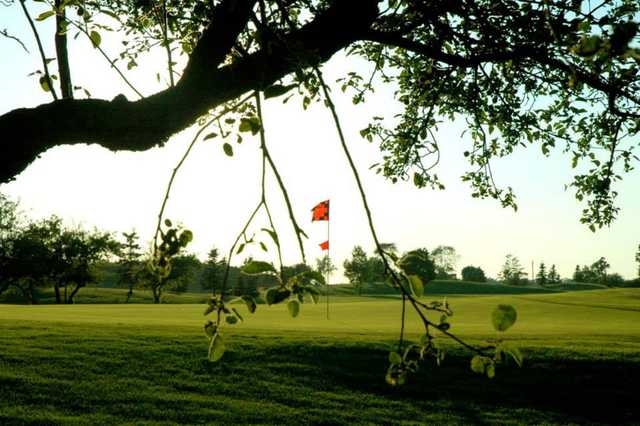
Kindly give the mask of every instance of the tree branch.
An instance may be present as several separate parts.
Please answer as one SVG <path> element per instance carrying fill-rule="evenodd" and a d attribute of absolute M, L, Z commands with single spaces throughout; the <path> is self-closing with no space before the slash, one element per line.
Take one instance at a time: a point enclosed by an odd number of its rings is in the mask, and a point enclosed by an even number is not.
<path fill-rule="evenodd" d="M 136 102 L 128 102 L 120 96 L 111 101 L 101 100 L 74 100 L 66 99 L 28 109 L 16 109 L 0 117 L 0 134 L 15 135 L 0 142 L 0 183 L 13 179 L 44 151 L 60 144 L 97 143 L 109 149 L 137 151 L 147 150 L 165 141 L 172 135 L 184 129 L 212 108 L 234 99 L 251 90 L 263 88 L 297 69 L 301 64 L 320 63 L 329 59 L 334 53 L 360 39 L 377 16 L 377 0 L 354 2 L 336 1 L 312 21 L 301 28 L 283 35 L 287 43 L 277 43 L 220 67 L 248 19 L 255 0 L 227 0 L 214 11 L 212 23 L 204 33 L 193 53 L 180 81 L 173 87 Z"/>
<path fill-rule="evenodd" d="M 66 12 L 64 9 L 60 10 L 62 0 L 55 0 L 56 14 L 56 32 L 54 37 L 56 50 L 59 76 L 60 76 L 60 83 L 61 95 L 63 99 L 69 99 L 73 98 L 73 88 L 68 58 L 68 54 L 66 28 Z"/>

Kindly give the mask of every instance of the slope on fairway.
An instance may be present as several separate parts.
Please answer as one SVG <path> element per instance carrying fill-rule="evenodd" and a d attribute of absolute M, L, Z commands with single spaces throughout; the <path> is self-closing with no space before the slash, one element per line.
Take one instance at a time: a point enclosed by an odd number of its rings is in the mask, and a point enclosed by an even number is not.
<path fill-rule="evenodd" d="M 490 321 L 490 315 L 495 306 L 502 303 L 514 305 L 518 312 L 518 322 L 506 335 L 531 336 L 564 336 L 615 335 L 640 336 L 640 289 L 616 289 L 584 292 L 530 295 L 468 296 L 448 298 L 455 314 L 450 318 L 452 330 L 464 336 L 475 337 L 494 336 Z M 304 304 L 298 318 L 289 318 L 284 305 L 269 306 L 259 305 L 256 314 L 248 314 L 242 305 L 238 309 L 244 313 L 245 322 L 234 326 L 227 326 L 227 330 L 239 333 L 260 333 L 299 332 L 330 336 L 356 334 L 364 336 L 394 335 L 398 330 L 401 305 L 399 300 L 349 297 L 344 300 L 335 297 L 330 306 L 330 320 L 326 321 L 326 306 L 324 301 L 316 305 Z M 205 305 L 129 305 L 125 304 L 109 305 L 64 305 L 30 306 L 0 305 L 0 320 L 17 320 L 80 323 L 95 323 L 105 325 L 147 327 L 186 327 L 199 329 L 204 320 L 202 313 Z M 422 327 L 412 309 L 408 309 L 407 332 L 420 334 Z"/>

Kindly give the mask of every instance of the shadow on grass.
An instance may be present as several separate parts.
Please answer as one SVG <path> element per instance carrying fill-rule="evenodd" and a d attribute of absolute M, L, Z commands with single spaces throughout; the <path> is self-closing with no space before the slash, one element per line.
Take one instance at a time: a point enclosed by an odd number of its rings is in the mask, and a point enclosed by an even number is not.
<path fill-rule="evenodd" d="M 461 421 L 473 423 L 492 422 L 485 413 L 502 411 L 495 420 L 534 423 L 545 421 L 563 423 L 640 423 L 640 399 L 637 386 L 640 381 L 640 365 L 634 362 L 614 361 L 590 361 L 558 358 L 552 351 L 534 353 L 526 362 L 524 367 L 502 364 L 497 369 L 497 377 L 489 379 L 471 372 L 469 365 L 471 355 L 458 352 L 449 354 L 440 368 L 430 361 L 423 363 L 420 371 L 410 377 L 409 383 L 401 387 L 391 387 L 384 382 L 388 350 L 378 345 L 341 345 L 290 344 L 284 343 L 263 351 L 264 360 L 276 375 L 292 375 L 297 383 L 316 389 L 347 394 L 362 394 L 375 395 L 390 401 L 396 401 L 426 410 L 442 407 L 454 410 Z M 244 362 L 243 357 L 234 354 L 238 361 Z M 209 364 L 209 368 L 226 368 Z"/>
<path fill-rule="evenodd" d="M 96 336 L 87 330 L 63 326 L 55 330 L 40 331 L 36 338 L 17 326 L 2 330 L 6 333 L 0 342 L 0 424 L 119 424 L 123 423 L 274 424 L 384 424 L 407 423 L 449 424 L 544 423 L 639 423 L 637 384 L 640 380 L 640 366 L 620 358 L 605 362 L 569 360 L 552 351 L 535 353 L 526 359 L 527 367 L 500 366 L 493 381 L 472 373 L 469 368 L 469 355 L 453 351 L 439 368 L 429 363 L 402 388 L 392 388 L 384 382 L 388 346 L 355 341 L 238 335 L 230 337 L 229 348 L 222 362 L 213 364 L 205 360 L 206 342 L 203 336 L 170 337 L 137 334 L 133 331 L 115 331 Z"/>

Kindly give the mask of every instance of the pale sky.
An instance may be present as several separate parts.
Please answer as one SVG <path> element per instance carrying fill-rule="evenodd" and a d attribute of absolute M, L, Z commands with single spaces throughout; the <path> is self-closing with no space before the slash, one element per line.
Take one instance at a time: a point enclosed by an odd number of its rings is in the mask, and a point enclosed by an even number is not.
<path fill-rule="evenodd" d="M 459 179 L 468 168 L 462 153 L 472 144 L 467 136 L 461 137 L 462 123 L 443 123 L 437 133 L 441 146 L 441 162 L 436 171 L 448 188 L 444 191 L 414 188 L 411 183 L 392 184 L 368 169 L 381 158 L 376 146 L 361 138 L 359 132 L 374 114 L 391 118 L 401 110 L 393 98 L 393 87 L 379 87 L 365 105 L 352 106 L 350 95 L 343 95 L 335 81 L 354 67 L 366 72 L 367 66 L 339 53 L 325 67 L 326 79 L 331 85 L 350 148 L 362 175 L 381 241 L 396 243 L 401 251 L 422 247 L 432 249 L 441 244 L 454 246 L 459 254 L 458 270 L 469 264 L 481 266 L 489 276 L 496 277 L 507 253 L 515 254 L 529 271 L 532 261 L 556 264 L 562 277 L 570 277 L 576 264 L 590 264 L 604 255 L 611 264 L 611 270 L 629 278 L 636 277 L 635 252 L 640 242 L 639 171 L 632 171 L 617 188 L 622 211 L 617 221 L 609 228 L 593 233 L 578 222 L 583 206 L 576 201 L 572 191 L 563 189 L 571 180 L 570 158 L 557 150 L 547 159 L 536 145 L 492 164 L 498 184 L 512 186 L 518 197 L 519 211 L 503 209 L 496 201 L 471 199 L 469 187 Z M 69 222 L 119 232 L 136 229 L 146 242 L 151 238 L 168 178 L 197 128 L 193 128 L 173 137 L 166 146 L 141 153 L 111 152 L 97 146 L 62 146 L 46 152 L 12 183 L 0 186 L 0 191 L 20 200 L 22 206 L 34 219 L 56 213 Z M 318 244 L 326 239 L 326 222 L 310 223 L 310 209 L 320 200 L 331 199 L 331 252 L 334 262 L 341 265 L 356 243 L 372 253 L 373 245 L 354 180 L 340 146 L 329 111 L 318 103 L 303 112 L 300 99 L 293 99 L 283 106 L 279 98 L 265 102 L 264 109 L 267 143 L 289 190 L 298 220 L 310 237 L 305 244 L 310 261 L 322 255 Z M 245 137 L 243 145 L 234 144 L 235 155 L 232 159 L 224 155 L 220 138 L 198 143 L 178 175 L 165 215 L 194 231 L 194 240 L 189 249 L 203 258 L 213 244 L 225 254 L 256 203 L 259 195 L 260 152 L 258 139 Z M 0 113 L 51 101 L 51 97 L 40 89 L 37 78 L 26 75 L 41 68 L 35 42 L 17 2 L 11 7 L 0 6 L 0 28 L 20 37 L 31 52 L 30 56 L 13 40 L 0 37 Z M 74 84 L 88 88 L 94 97 L 110 99 L 123 92 L 131 100 L 136 98 L 83 35 L 71 43 L 70 54 Z M 285 264 L 301 260 L 282 198 L 272 176 L 268 182 L 268 197 L 282 241 Z M 150 55 L 138 69 L 126 74 L 145 96 L 166 87 L 166 81 L 156 82 L 156 72 L 164 73 L 162 55 Z M 40 24 L 48 56 L 54 56 L 52 18 Z M 113 58 L 118 54 L 117 34 L 102 33 L 103 47 Z M 266 260 L 275 260 L 275 254 L 265 254 L 258 248 L 242 253 Z M 260 217 L 253 227 L 255 231 L 267 225 L 266 218 Z M 46 7 L 30 5 L 35 17 Z M 3 134 L 3 144 L 10 144 L 10 137 Z"/>

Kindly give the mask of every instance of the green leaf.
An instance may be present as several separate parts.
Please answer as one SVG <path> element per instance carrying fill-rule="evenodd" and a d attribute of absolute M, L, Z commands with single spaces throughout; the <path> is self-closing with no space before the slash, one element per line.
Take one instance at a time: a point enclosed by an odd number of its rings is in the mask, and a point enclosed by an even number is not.
<path fill-rule="evenodd" d="M 271 237 L 274 242 L 278 247 L 280 246 L 279 241 L 279 239 L 277 233 L 273 230 L 268 229 L 266 228 L 262 228 L 262 231 L 264 231 L 268 233 Z"/>
<path fill-rule="evenodd" d="M 268 252 L 268 248 L 267 247 L 263 242 L 259 242 L 259 244 L 262 250 L 266 252 Z"/>
<path fill-rule="evenodd" d="M 300 304 L 299 301 L 295 300 L 290 300 L 287 304 L 287 308 L 289 312 L 290 316 L 294 318 L 298 316 L 300 308 Z"/>
<path fill-rule="evenodd" d="M 503 352 L 509 355 L 516 363 L 521 368 L 523 364 L 523 358 L 522 354 L 518 348 L 508 343 L 504 342 L 500 344 L 499 349 Z"/>
<path fill-rule="evenodd" d="M 193 239 L 193 235 L 192 231 L 188 230 L 183 230 L 180 235 L 179 240 L 179 242 L 182 247 L 186 247 Z"/>
<path fill-rule="evenodd" d="M 226 349 L 223 337 L 220 333 L 216 333 L 211 339 L 209 347 L 208 355 L 208 359 L 213 362 L 217 362 L 223 356 Z"/>
<path fill-rule="evenodd" d="M 494 377 L 495 377 L 495 364 L 491 363 L 486 365 L 486 373 L 487 377 L 491 379 Z"/>
<path fill-rule="evenodd" d="M 166 227 L 170 227 L 172 226 L 172 222 L 168 219 L 165 219 L 164 223 Z"/>
<path fill-rule="evenodd" d="M 242 132 L 247 132 L 251 131 L 251 126 L 249 122 L 250 121 L 245 118 L 242 118 L 239 127 L 239 131 Z"/>
<path fill-rule="evenodd" d="M 216 324 L 210 320 L 205 323 L 204 328 L 205 334 L 210 338 L 211 338 L 216 334 L 217 328 Z"/>
<path fill-rule="evenodd" d="M 487 358 L 479 355 L 477 355 L 472 358 L 471 363 L 471 370 L 476 373 L 483 374 L 485 373 L 485 365 L 487 361 Z"/>
<path fill-rule="evenodd" d="M 277 274 L 274 266 L 270 263 L 262 261 L 255 261 L 255 260 L 248 263 L 242 267 L 241 272 L 242 272 L 248 275 L 271 274 Z"/>
<path fill-rule="evenodd" d="M 269 87 L 264 90 L 264 95 L 265 99 L 276 97 L 280 96 L 286 93 L 293 88 L 297 87 L 296 86 L 295 84 L 287 85 L 280 85 L 276 84 Z"/>
<path fill-rule="evenodd" d="M 235 308 L 231 308 L 232 311 L 236 318 L 241 322 L 243 322 L 244 321 L 242 316 L 241 315 Z"/>
<path fill-rule="evenodd" d="M 254 116 L 246 118 L 242 118 L 239 127 L 239 132 L 250 132 L 254 135 L 260 131 L 261 127 L 260 121 L 257 117 Z"/>
<path fill-rule="evenodd" d="M 208 134 L 202 139 L 205 140 L 206 140 L 214 138 L 218 136 L 218 134 L 214 132 L 212 132 Z"/>
<path fill-rule="evenodd" d="M 51 90 L 47 79 L 46 76 L 42 76 L 39 80 L 40 85 L 43 91 L 48 92 Z"/>
<path fill-rule="evenodd" d="M 243 251 L 245 247 L 245 243 L 241 243 L 236 252 L 237 256 L 238 255 Z"/>
<path fill-rule="evenodd" d="M 226 155 L 230 157 L 234 156 L 233 155 L 233 147 L 228 143 L 224 143 L 223 146 L 223 150 Z"/>
<path fill-rule="evenodd" d="M 231 325 L 235 324 L 238 322 L 238 318 L 232 315 L 227 315 L 225 318 L 226 322 Z"/>
<path fill-rule="evenodd" d="M 417 172 L 415 172 L 413 176 L 413 182 L 415 186 L 419 188 L 423 188 L 425 185 L 425 181 L 423 176 Z"/>
<path fill-rule="evenodd" d="M 443 322 L 439 324 L 438 327 L 439 330 L 446 331 L 450 329 L 450 324 L 447 322 Z"/>
<path fill-rule="evenodd" d="M 254 298 L 248 295 L 245 295 L 241 297 L 242 299 L 245 303 L 249 312 L 251 313 L 255 313 L 257 306 L 256 302 Z"/>
<path fill-rule="evenodd" d="M 492 322 L 495 329 L 502 332 L 510 328 L 516 321 L 517 317 L 517 313 L 514 307 L 510 305 L 500 304 L 494 310 L 492 314 Z"/>
<path fill-rule="evenodd" d="M 389 362 L 393 365 L 400 365 L 402 362 L 402 358 L 400 354 L 392 351 L 391 353 L 390 351 L 388 358 L 389 358 Z"/>
<path fill-rule="evenodd" d="M 215 305 L 211 304 L 209 304 L 205 310 L 204 312 L 204 316 L 208 315 L 216 309 Z"/>
<path fill-rule="evenodd" d="M 419 276 L 415 275 L 408 275 L 408 279 L 410 286 L 412 292 L 414 296 L 418 298 L 422 297 L 424 289 L 424 287 L 422 281 Z"/>
<path fill-rule="evenodd" d="M 319 272 L 315 271 L 306 271 L 295 275 L 289 279 L 289 282 L 297 282 L 306 285 L 310 286 L 319 285 L 324 285 L 326 282 L 324 277 Z M 316 289 L 312 287 L 313 289 L 312 291 Z"/>
<path fill-rule="evenodd" d="M 43 21 L 48 18 L 54 15 L 55 15 L 55 11 L 50 10 L 40 14 L 39 16 L 34 19 L 37 21 Z"/>
<path fill-rule="evenodd" d="M 289 290 L 278 287 L 275 287 L 268 289 L 265 295 L 265 299 L 268 305 L 273 305 L 281 302 L 285 300 L 289 297 L 291 293 Z"/>
<path fill-rule="evenodd" d="M 95 31 L 91 31 L 90 36 L 91 41 L 94 48 L 96 48 L 100 46 L 101 42 L 101 37 L 99 33 Z"/>

